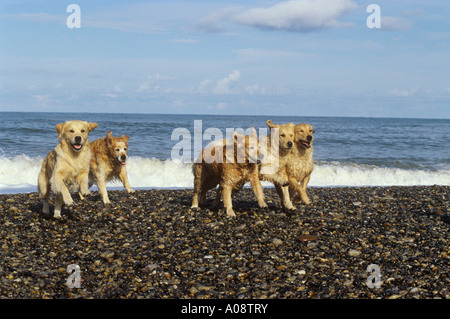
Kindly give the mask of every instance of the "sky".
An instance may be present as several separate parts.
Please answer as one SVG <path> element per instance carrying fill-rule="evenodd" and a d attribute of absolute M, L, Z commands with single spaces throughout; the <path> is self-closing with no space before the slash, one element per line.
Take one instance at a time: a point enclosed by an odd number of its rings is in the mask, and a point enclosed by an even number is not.
<path fill-rule="evenodd" d="M 246 1 L 224 0 L 217 1 L 197 0 L 176 1 L 60 0 L 0 0 L 0 111 L 11 111 L 147 113 L 324 116 L 450 118 L 450 2 L 446 0 L 336 0 Z M 374 11 L 367 8 L 375 3 L 381 11 Z M 79 11 L 71 9 L 70 4 L 77 4 Z"/>

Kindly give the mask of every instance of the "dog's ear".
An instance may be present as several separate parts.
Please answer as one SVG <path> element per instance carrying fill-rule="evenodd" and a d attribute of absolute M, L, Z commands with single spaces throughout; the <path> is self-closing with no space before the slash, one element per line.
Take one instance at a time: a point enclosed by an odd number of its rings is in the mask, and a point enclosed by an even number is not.
<path fill-rule="evenodd" d="M 274 124 L 270 121 L 272 120 L 268 120 L 266 123 L 269 128 L 278 128 L 279 126 L 280 125 Z"/>
<path fill-rule="evenodd" d="M 105 140 L 107 144 L 108 145 L 112 144 L 112 131 L 109 131 L 106 136 L 106 139 Z"/>
<path fill-rule="evenodd" d="M 252 126 L 252 130 L 251 134 L 253 135 L 257 135 L 257 132 L 255 128 L 253 127 L 255 126 Z"/>
<path fill-rule="evenodd" d="M 237 144 L 239 146 L 243 145 L 244 142 L 245 144 L 245 136 L 241 134 L 238 131 L 234 130 L 231 136 L 234 144 Z"/>
<path fill-rule="evenodd" d="M 122 138 L 127 142 L 130 138 L 130 137 L 126 135 L 122 135 Z"/>
<path fill-rule="evenodd" d="M 61 138 L 63 135 L 63 131 L 65 123 L 59 123 L 61 124 L 57 124 L 55 128 L 56 128 L 56 130 L 58 133 L 58 139 L 62 139 Z"/>
<path fill-rule="evenodd" d="M 89 131 L 91 131 L 98 127 L 98 124 L 93 122 L 90 122 L 88 123 Z"/>

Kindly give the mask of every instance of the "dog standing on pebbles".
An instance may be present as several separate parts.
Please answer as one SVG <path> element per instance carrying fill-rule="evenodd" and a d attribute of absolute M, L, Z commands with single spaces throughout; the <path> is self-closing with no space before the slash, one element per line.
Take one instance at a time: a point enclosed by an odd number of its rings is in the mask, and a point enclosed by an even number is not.
<path fill-rule="evenodd" d="M 252 134 L 245 136 L 234 130 L 232 137 L 233 143 L 225 139 L 213 142 L 203 149 L 193 167 L 194 179 L 194 191 L 192 204 L 191 208 L 196 208 L 204 203 L 207 191 L 219 185 L 214 205 L 218 205 L 222 195 L 224 206 L 228 217 L 235 217 L 236 215 L 232 207 L 232 193 L 240 190 L 246 182 L 250 182 L 254 193 L 258 201 L 258 205 L 262 208 L 268 207 L 264 200 L 264 195 L 259 177 L 258 140 L 256 131 L 252 126 Z"/>
<path fill-rule="evenodd" d="M 43 162 L 38 178 L 38 192 L 43 204 L 43 213 L 49 215 L 49 205 L 48 201 L 51 190 L 56 196 L 56 201 L 54 209 L 54 218 L 61 218 L 61 209 L 63 204 L 70 206 L 74 203 L 70 191 L 74 191 L 78 190 L 82 195 L 89 195 L 88 182 L 89 167 L 91 158 L 91 152 L 88 134 L 98 126 L 98 124 L 84 121 L 75 120 L 73 121 L 68 121 L 56 125 L 56 129 L 60 141 L 53 151 L 49 152 Z"/>
<path fill-rule="evenodd" d="M 134 191 L 131 187 L 128 179 L 126 167 L 126 162 L 128 158 L 128 141 L 130 137 L 125 135 L 121 137 L 112 137 L 112 131 L 109 131 L 105 137 L 96 140 L 91 143 L 92 158 L 90 164 L 89 182 L 90 186 L 94 183 L 98 185 L 99 192 L 105 205 L 110 203 L 106 187 L 106 182 L 118 178 L 122 182 L 128 193 L 134 193 Z"/>
<path fill-rule="evenodd" d="M 295 127 L 295 145 L 291 154 L 289 154 L 289 160 L 287 161 L 286 170 L 289 181 L 289 188 L 297 193 L 294 199 L 298 195 L 305 204 L 310 204 L 311 202 L 306 191 L 307 185 L 314 167 L 313 156 L 313 146 L 312 144 L 314 139 L 313 135 L 314 131 L 312 126 L 308 124 L 297 124 Z"/>

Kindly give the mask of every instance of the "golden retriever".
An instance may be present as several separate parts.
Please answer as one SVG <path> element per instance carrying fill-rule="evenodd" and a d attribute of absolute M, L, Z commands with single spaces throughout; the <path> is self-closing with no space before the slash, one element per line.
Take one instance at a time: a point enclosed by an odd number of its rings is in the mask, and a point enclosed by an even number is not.
<path fill-rule="evenodd" d="M 106 182 L 118 178 L 129 193 L 134 193 L 134 191 L 131 187 L 127 176 L 126 163 L 128 156 L 128 144 L 129 136 L 123 135 L 120 137 L 112 137 L 112 131 L 109 131 L 106 136 L 92 142 L 91 145 L 92 158 L 90 164 L 89 182 L 90 186 L 94 183 L 98 185 L 99 192 L 102 197 L 104 204 L 111 204 L 107 193 Z"/>
<path fill-rule="evenodd" d="M 287 162 L 286 169 L 289 180 L 289 186 L 291 190 L 295 191 L 305 204 L 310 204 L 311 202 L 307 194 L 306 189 L 309 179 L 314 167 L 313 156 L 313 146 L 312 144 L 314 140 L 313 134 L 315 131 L 311 125 L 302 123 L 295 126 L 295 146 L 292 152 L 289 156 L 289 161 Z"/>
<path fill-rule="evenodd" d="M 91 158 L 91 152 L 88 135 L 99 124 L 78 120 L 68 121 L 56 125 L 56 129 L 60 141 L 53 151 L 49 152 L 43 162 L 38 178 L 38 192 L 43 204 L 43 213 L 49 215 L 49 206 L 48 201 L 51 190 L 56 196 L 56 201 L 54 209 L 54 218 L 60 218 L 62 205 L 72 206 L 73 202 L 70 192 L 78 190 L 82 195 L 89 195 L 88 182 L 89 166 Z"/>
<path fill-rule="evenodd" d="M 295 140 L 295 127 L 294 123 L 280 124 L 274 124 L 269 119 L 266 123 L 272 132 L 260 140 L 260 150 L 262 161 L 260 172 L 260 178 L 273 183 L 280 197 L 281 203 L 284 210 L 295 210 L 295 208 L 292 204 L 289 194 L 289 181 L 286 169 L 286 166 L 292 152 Z"/>
<path fill-rule="evenodd" d="M 224 206 L 228 217 L 235 217 L 236 215 L 232 207 L 232 193 L 240 190 L 246 182 L 250 182 L 254 193 L 258 201 L 259 207 L 264 208 L 268 207 L 264 200 L 264 195 L 259 177 L 258 140 L 256 131 L 252 126 L 252 134 L 245 136 L 234 130 L 232 137 L 233 143 L 225 139 L 212 142 L 200 153 L 199 158 L 193 166 L 194 180 L 194 191 L 192 204 L 191 208 L 196 208 L 204 203 L 207 191 L 219 185 L 214 205 L 218 205 L 222 195 Z"/>

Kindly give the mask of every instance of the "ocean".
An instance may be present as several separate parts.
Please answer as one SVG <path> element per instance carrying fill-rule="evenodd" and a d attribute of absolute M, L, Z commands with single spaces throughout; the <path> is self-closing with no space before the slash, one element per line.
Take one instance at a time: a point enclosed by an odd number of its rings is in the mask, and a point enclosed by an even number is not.
<path fill-rule="evenodd" d="M 324 187 L 347 186 L 375 186 L 450 185 L 450 119 L 367 118 L 335 117 L 242 116 L 208 115 L 124 114 L 98 113 L 52 113 L 0 112 L 0 193 L 36 192 L 37 178 L 43 159 L 58 143 L 55 125 L 64 121 L 78 119 L 98 123 L 99 127 L 90 133 L 90 141 L 103 137 L 112 129 L 113 136 L 130 135 L 129 146 L 128 176 L 132 187 L 136 189 L 163 188 L 193 188 L 192 164 L 199 146 L 206 146 L 211 140 L 211 132 L 218 138 L 230 134 L 236 127 L 246 130 L 254 126 L 261 136 L 268 132 L 266 121 L 270 119 L 277 124 L 292 122 L 312 124 L 315 130 L 314 153 L 315 166 L 308 186 Z M 122 189 L 120 182 L 110 182 L 107 189 Z M 271 187 L 271 183 L 263 182 L 263 187 Z"/>

